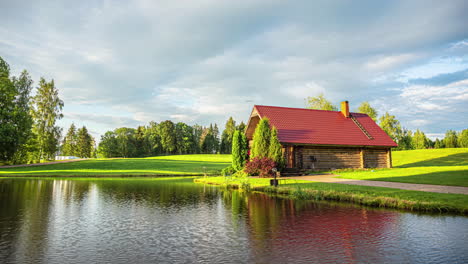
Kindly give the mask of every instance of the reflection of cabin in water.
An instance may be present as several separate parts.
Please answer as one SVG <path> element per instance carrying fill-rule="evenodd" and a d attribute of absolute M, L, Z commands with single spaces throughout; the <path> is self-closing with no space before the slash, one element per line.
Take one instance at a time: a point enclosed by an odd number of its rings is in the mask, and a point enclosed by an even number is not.
<path fill-rule="evenodd" d="M 330 111 L 255 105 L 253 109 L 247 126 L 246 133 L 250 147 L 253 141 L 253 135 L 260 118 L 268 118 L 271 125 L 277 127 L 279 140 L 282 146 L 288 168 L 307 169 L 346 168 L 384 168 L 392 166 L 391 155 L 391 148 L 398 146 L 368 115 L 359 113 L 350 113 L 348 102 L 341 102 L 341 111 Z"/>

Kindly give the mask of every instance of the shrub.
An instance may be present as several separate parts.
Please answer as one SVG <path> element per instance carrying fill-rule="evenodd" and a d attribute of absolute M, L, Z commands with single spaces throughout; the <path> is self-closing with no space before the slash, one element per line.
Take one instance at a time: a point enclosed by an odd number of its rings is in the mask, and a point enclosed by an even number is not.
<path fill-rule="evenodd" d="M 261 177 L 271 177 L 273 174 L 272 169 L 276 167 L 276 163 L 271 159 L 266 157 L 259 158 L 261 157 L 254 157 L 251 161 L 247 162 L 247 163 L 244 170 L 247 174 L 252 175 L 257 175 Z"/>
<path fill-rule="evenodd" d="M 248 174 L 246 172 L 242 171 L 238 171 L 232 175 L 233 177 L 238 178 L 244 178 L 248 177 Z"/>
<path fill-rule="evenodd" d="M 236 171 L 232 166 L 232 165 L 229 166 L 221 170 L 221 175 L 224 176 L 232 175 L 237 172 Z"/>

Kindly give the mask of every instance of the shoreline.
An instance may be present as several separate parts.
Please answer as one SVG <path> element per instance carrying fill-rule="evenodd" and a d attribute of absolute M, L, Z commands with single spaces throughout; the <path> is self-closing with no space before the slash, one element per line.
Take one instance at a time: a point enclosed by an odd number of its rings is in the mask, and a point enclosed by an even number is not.
<path fill-rule="evenodd" d="M 207 178 L 198 178 L 193 181 L 199 183 L 213 185 L 230 189 L 243 189 L 247 191 L 255 191 L 267 194 L 283 195 L 289 198 L 293 199 L 317 201 L 334 201 L 350 203 L 379 208 L 384 208 L 397 209 L 414 212 L 443 213 L 447 213 L 468 216 L 468 195 L 460 194 L 435 193 L 431 192 L 402 190 L 384 187 L 375 187 L 351 185 L 346 185 L 335 183 L 328 183 L 296 181 L 291 180 L 276 187 L 269 186 L 269 178 L 256 179 L 254 182 L 252 178 L 236 179 L 222 179 L 222 177 L 211 177 Z"/>
<path fill-rule="evenodd" d="M 206 175 L 202 174 L 153 174 L 135 175 L 131 174 L 127 175 L 126 174 L 118 175 L 28 175 L 0 174 L 0 179 L 3 178 L 134 178 L 138 177 L 147 178 L 155 177 L 153 178 L 168 177 L 202 177 Z M 213 177 L 219 174 L 207 174 L 206 177 Z"/>

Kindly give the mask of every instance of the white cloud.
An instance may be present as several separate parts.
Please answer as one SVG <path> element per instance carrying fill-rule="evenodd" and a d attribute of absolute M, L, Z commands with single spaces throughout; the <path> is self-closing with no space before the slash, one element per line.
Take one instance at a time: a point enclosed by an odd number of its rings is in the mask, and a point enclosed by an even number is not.
<path fill-rule="evenodd" d="M 355 102 L 382 100 L 381 111 L 387 109 L 402 116 L 404 122 L 412 119 L 404 114 L 414 110 L 419 115 L 438 108 L 460 113 L 460 104 L 466 102 L 466 84 L 462 83 L 457 86 L 441 86 L 408 84 L 404 86 L 394 76 L 403 76 L 407 79 L 414 78 L 418 74 L 407 70 L 423 65 L 437 57 L 462 57 L 467 37 L 466 2 L 435 2 L 430 4 L 406 1 L 377 4 L 373 1 L 361 2 L 358 9 L 355 4 L 302 1 L 285 2 L 244 1 L 222 1 L 208 0 L 188 2 L 134 0 L 123 2 L 93 2 L 53 3 L 37 1 L 26 3 L 15 1 L 1 4 L 7 8 L 0 8 L 0 54 L 14 67 L 15 73 L 25 68 L 31 71 L 35 80 L 42 76 L 54 78 L 66 105 L 67 118 L 103 123 L 107 129 L 169 119 L 207 125 L 212 122 L 223 124 L 229 116 L 245 121 L 254 103 L 302 107 L 307 96 L 313 96 L 322 92 L 335 103 L 345 99 Z M 464 62 L 446 61 L 440 64 L 431 76 L 461 68 Z M 82 108 L 96 109 L 104 105 L 109 111 L 90 114 L 82 112 Z M 419 72 L 428 72 L 428 68 L 421 67 Z M 419 121 L 428 117 L 417 117 Z"/>
<path fill-rule="evenodd" d="M 366 63 L 365 67 L 373 71 L 382 71 L 390 69 L 412 61 L 418 58 L 419 58 L 419 56 L 415 54 L 401 54 L 397 55 L 383 56 L 378 56 L 374 58 L 370 58 L 370 61 Z"/>

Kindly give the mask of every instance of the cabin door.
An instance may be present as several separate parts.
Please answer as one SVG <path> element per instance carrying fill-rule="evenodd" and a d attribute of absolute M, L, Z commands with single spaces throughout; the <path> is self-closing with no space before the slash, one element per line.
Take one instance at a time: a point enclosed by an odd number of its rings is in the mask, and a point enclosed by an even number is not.
<path fill-rule="evenodd" d="M 295 159 L 294 146 L 287 146 L 287 168 L 294 168 L 295 166 Z"/>

